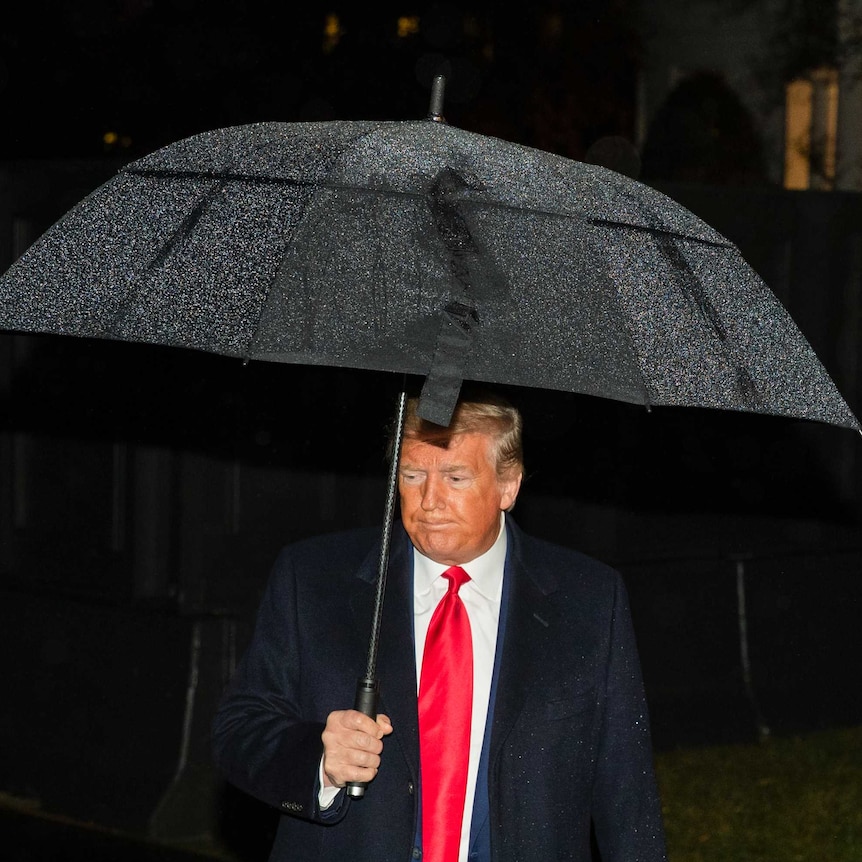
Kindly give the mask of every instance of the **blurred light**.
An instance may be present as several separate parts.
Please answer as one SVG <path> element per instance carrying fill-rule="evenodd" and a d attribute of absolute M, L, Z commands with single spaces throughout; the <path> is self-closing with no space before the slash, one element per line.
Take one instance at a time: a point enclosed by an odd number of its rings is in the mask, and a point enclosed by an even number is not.
<path fill-rule="evenodd" d="M 131 137 L 127 135 L 121 135 L 114 131 L 108 131 L 103 134 L 102 139 L 104 148 L 107 152 L 118 148 L 123 149 L 127 149 L 131 147 L 132 143 Z"/>
<path fill-rule="evenodd" d="M 542 23 L 542 36 L 545 43 L 551 45 L 557 45 L 560 41 L 564 32 L 564 23 L 562 15 L 558 13 L 548 13 L 543 16 Z"/>
<path fill-rule="evenodd" d="M 419 24 L 420 20 L 418 16 L 400 16 L 397 22 L 397 34 L 399 38 L 404 38 L 418 34 L 419 30 Z"/>
<path fill-rule="evenodd" d="M 339 17 L 335 14 L 330 14 L 326 16 L 324 24 L 324 32 L 323 49 L 324 53 L 330 53 L 338 44 L 342 35 L 344 35 L 344 31 L 342 30 Z"/>

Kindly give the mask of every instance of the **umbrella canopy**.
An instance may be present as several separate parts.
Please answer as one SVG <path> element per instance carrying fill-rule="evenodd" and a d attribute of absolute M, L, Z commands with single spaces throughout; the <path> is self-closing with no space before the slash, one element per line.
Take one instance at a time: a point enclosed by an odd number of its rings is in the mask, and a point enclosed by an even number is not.
<path fill-rule="evenodd" d="M 127 166 L 61 219 L 0 278 L 0 328 L 160 343 L 252 359 L 358 367 L 426 376 L 421 412 L 425 418 L 447 425 L 463 379 L 578 392 L 649 405 L 687 405 L 791 416 L 859 428 L 858 422 L 787 312 L 727 239 L 663 194 L 615 172 L 428 120 L 401 122 L 266 123 L 215 130 L 177 142 Z"/>

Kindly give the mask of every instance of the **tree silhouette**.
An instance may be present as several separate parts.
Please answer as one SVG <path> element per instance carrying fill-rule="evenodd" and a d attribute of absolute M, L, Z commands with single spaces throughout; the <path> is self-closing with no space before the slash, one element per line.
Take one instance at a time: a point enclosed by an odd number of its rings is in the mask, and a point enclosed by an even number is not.
<path fill-rule="evenodd" d="M 711 72 L 700 72 L 687 77 L 672 91 L 651 122 L 642 153 L 642 178 L 646 181 L 672 181 L 721 185 L 742 185 L 766 183 L 761 145 L 750 116 L 740 100 L 719 74 Z"/>

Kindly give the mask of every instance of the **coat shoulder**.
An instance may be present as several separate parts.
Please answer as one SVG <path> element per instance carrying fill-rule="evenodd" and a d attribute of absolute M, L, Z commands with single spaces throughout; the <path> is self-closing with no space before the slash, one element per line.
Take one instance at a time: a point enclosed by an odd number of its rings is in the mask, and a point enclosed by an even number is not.
<path fill-rule="evenodd" d="M 335 533 L 317 535 L 294 542 L 282 548 L 275 562 L 273 574 L 277 576 L 279 572 L 293 571 L 300 579 L 305 572 L 317 578 L 325 573 L 328 580 L 341 577 L 354 577 L 364 566 L 368 566 L 377 553 L 380 545 L 380 530 L 373 528 L 359 528 Z"/>
<path fill-rule="evenodd" d="M 616 587 L 622 580 L 619 572 L 610 565 L 573 548 L 530 536 L 516 529 L 514 549 L 524 567 L 531 572 L 555 573 L 556 577 L 565 579 L 576 578 L 599 585 L 604 584 L 610 587 Z"/>
<path fill-rule="evenodd" d="M 291 556 L 297 559 L 315 559 L 345 556 L 363 556 L 380 542 L 381 528 L 367 527 L 316 535 L 295 541 L 281 549 L 281 555 Z"/>
<path fill-rule="evenodd" d="M 524 536 L 523 550 L 524 556 L 533 557 L 544 561 L 566 565 L 593 572 L 598 576 L 616 577 L 619 573 L 610 565 L 573 548 L 541 539 Z"/>

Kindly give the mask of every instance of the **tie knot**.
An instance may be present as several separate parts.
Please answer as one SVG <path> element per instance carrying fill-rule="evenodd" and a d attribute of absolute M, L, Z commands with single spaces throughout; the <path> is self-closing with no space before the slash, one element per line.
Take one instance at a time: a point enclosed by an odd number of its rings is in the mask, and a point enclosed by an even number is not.
<path fill-rule="evenodd" d="M 449 587 L 448 592 L 457 594 L 461 586 L 471 579 L 465 570 L 458 566 L 453 566 L 444 572 L 442 576 L 449 581 Z"/>

